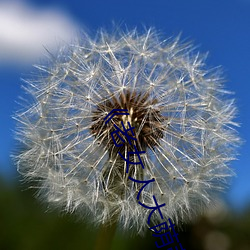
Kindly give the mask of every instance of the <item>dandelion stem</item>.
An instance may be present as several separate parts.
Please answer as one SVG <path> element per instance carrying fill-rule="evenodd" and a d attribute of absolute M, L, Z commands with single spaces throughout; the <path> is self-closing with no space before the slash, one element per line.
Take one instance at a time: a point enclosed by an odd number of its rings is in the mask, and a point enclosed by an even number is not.
<path fill-rule="evenodd" d="M 100 226 L 96 241 L 96 244 L 94 250 L 110 250 L 112 245 L 112 243 L 116 230 L 117 224 L 117 220 L 110 225 L 111 224 L 104 224 Z"/>

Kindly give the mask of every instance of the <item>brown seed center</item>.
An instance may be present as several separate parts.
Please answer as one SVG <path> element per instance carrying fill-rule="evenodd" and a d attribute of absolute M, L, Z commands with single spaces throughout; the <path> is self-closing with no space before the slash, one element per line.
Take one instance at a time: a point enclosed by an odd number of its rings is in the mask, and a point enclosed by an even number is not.
<path fill-rule="evenodd" d="M 98 104 L 96 109 L 93 113 L 91 132 L 102 145 L 107 147 L 111 150 L 117 152 L 114 148 L 115 144 L 114 139 L 116 140 L 116 143 L 124 146 L 118 147 L 119 151 L 123 151 L 127 147 L 127 151 L 131 151 L 134 147 L 135 144 L 138 150 L 145 150 L 148 148 L 152 150 L 155 146 L 157 146 L 160 140 L 163 136 L 164 127 L 163 122 L 166 118 L 161 115 L 160 110 L 157 106 L 158 102 L 156 98 L 151 98 L 148 93 L 138 93 L 129 91 L 125 91 L 116 96 L 114 95 L 110 98 Z M 114 109 L 127 109 L 129 114 L 130 115 L 121 115 L 119 111 L 113 111 L 117 114 L 105 125 L 104 117 Z M 123 134 L 121 132 L 113 133 L 114 140 L 111 136 L 111 133 L 117 130 L 115 125 L 123 131 L 125 126 L 128 136 L 133 136 L 137 140 L 130 140 Z M 133 127 L 133 131 L 130 129 L 129 124 Z M 119 136 L 116 134 L 119 133 Z M 122 126 L 122 122 L 124 126 Z"/>

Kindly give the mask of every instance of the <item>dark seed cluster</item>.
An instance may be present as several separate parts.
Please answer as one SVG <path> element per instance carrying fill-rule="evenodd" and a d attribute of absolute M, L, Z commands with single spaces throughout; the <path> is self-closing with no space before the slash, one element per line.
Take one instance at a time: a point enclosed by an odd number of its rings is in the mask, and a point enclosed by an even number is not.
<path fill-rule="evenodd" d="M 128 90 L 119 94 L 118 96 L 113 95 L 112 97 L 98 104 L 96 110 L 93 115 L 93 124 L 91 127 L 91 132 L 105 147 L 114 150 L 114 141 L 112 140 L 111 133 L 116 130 L 114 124 L 122 130 L 123 130 L 122 121 L 127 131 L 128 130 L 127 134 L 137 139 L 129 142 L 125 135 L 120 132 L 118 137 L 116 133 L 113 134 L 117 144 L 125 144 L 117 149 L 123 152 L 126 147 L 128 151 L 133 151 L 133 145 L 136 145 L 138 150 L 145 150 L 148 148 L 153 149 L 159 142 L 163 136 L 164 128 L 163 122 L 166 118 L 162 116 L 159 109 L 154 108 L 157 103 L 157 99 L 151 99 L 148 93 L 141 93 L 132 92 Z M 115 111 L 116 115 L 106 125 L 104 119 L 105 115 L 112 111 L 114 109 L 127 109 L 129 114 L 130 115 L 119 115 L 119 111 Z M 129 126 L 128 121 L 133 129 L 133 134 Z M 119 137 L 120 136 L 124 140 L 122 141 Z M 115 149 L 114 153 L 118 153 Z"/>

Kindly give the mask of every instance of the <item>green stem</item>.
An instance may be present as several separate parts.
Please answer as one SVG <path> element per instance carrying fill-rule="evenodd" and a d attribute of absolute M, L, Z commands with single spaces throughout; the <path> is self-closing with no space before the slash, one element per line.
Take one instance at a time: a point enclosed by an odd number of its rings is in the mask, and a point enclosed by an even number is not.
<path fill-rule="evenodd" d="M 106 225 L 106 224 L 100 226 L 99 231 L 97 237 L 96 244 L 94 250 L 110 250 L 112 245 L 112 243 L 116 230 L 117 223 L 115 222 L 110 225 Z"/>

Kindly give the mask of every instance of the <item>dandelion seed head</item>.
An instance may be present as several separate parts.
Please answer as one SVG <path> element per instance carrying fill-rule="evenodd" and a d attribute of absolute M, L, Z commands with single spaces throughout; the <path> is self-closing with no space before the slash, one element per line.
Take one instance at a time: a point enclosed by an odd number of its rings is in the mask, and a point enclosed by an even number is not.
<path fill-rule="evenodd" d="M 24 149 L 21 153 L 15 156 L 19 172 L 28 180 L 36 180 L 38 195 L 45 201 L 67 212 L 77 212 L 90 218 L 97 224 L 111 222 L 115 217 L 123 229 L 133 229 L 142 234 L 147 227 L 147 218 L 150 211 L 139 205 L 136 196 L 142 186 L 128 179 L 129 175 L 136 180 L 148 180 L 152 178 L 156 181 L 145 187 L 141 193 L 140 201 L 148 206 L 154 206 L 153 194 L 157 199 L 159 204 L 165 203 L 161 210 L 165 219 L 171 218 L 177 223 L 191 219 L 213 203 L 216 192 L 224 189 L 233 172 L 229 166 L 230 161 L 234 159 L 239 139 L 235 128 L 237 124 L 234 120 L 236 109 L 230 94 L 223 89 L 223 81 L 218 70 L 206 69 L 204 61 L 205 57 L 196 51 L 191 44 L 180 43 L 179 38 L 173 39 L 161 40 L 160 36 L 153 28 L 141 34 L 135 30 L 111 34 L 102 30 L 94 40 L 85 33 L 80 41 L 65 48 L 45 66 L 37 65 L 40 75 L 26 82 L 25 89 L 32 98 L 31 102 L 14 116 L 18 122 L 17 136 Z M 126 155 L 134 146 L 147 153 L 141 156 L 145 169 L 138 165 L 132 165 L 126 174 L 126 164 L 117 152 Z M 122 128 L 121 121 L 128 130 L 128 122 L 134 127 L 133 131 L 137 140 L 131 145 L 124 135 L 114 137 L 118 144 L 124 144 L 117 148 L 110 134 L 115 131 L 115 126 Z M 130 115 L 116 115 L 107 124 L 103 119 L 114 109 L 127 109 Z M 160 214 L 154 213 L 152 217 L 152 225 L 160 221 Z M 136 162 L 139 158 L 135 155 L 132 160 Z"/>

